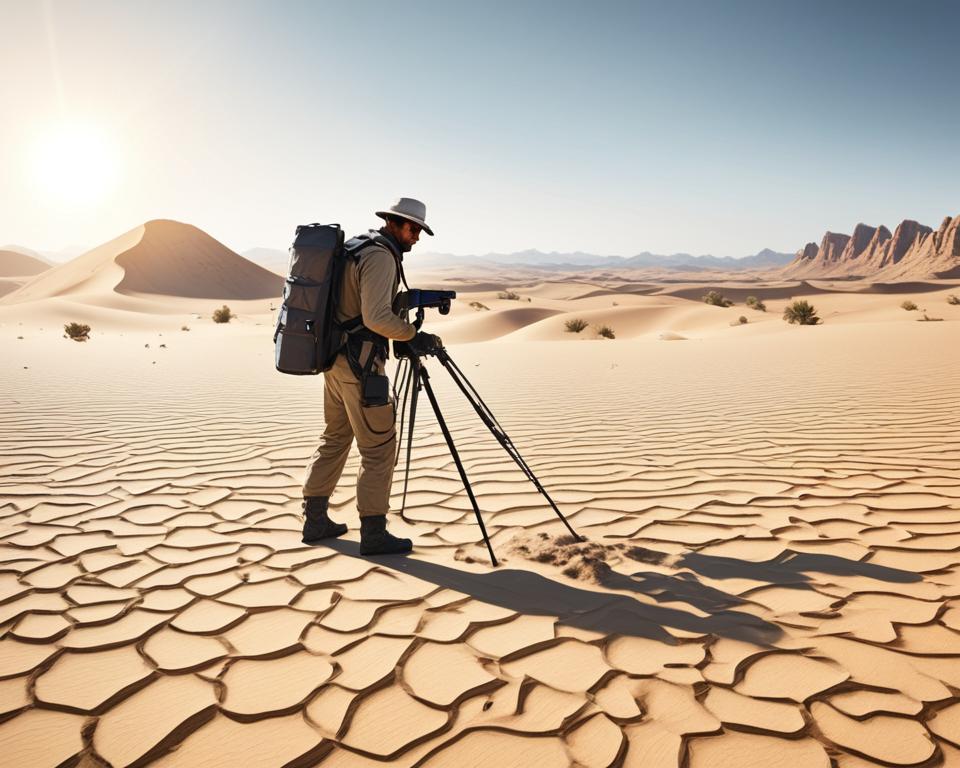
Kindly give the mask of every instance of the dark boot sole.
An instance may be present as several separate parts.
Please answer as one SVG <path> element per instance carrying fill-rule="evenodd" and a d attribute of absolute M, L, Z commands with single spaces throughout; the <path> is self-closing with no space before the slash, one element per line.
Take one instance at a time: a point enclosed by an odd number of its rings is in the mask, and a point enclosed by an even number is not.
<path fill-rule="evenodd" d="M 346 527 L 344 530 L 325 534 L 321 536 L 308 539 L 304 537 L 300 540 L 305 544 L 312 544 L 321 542 L 328 539 L 337 538 L 347 533 Z"/>

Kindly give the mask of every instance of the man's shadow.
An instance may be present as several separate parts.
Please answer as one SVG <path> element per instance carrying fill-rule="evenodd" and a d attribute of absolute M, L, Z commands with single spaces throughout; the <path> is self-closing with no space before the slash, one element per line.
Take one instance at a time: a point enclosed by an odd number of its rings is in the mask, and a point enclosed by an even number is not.
<path fill-rule="evenodd" d="M 891 582 L 905 583 L 921 580 L 917 574 L 832 556 L 789 552 L 774 560 L 759 563 L 692 553 L 682 556 L 676 565 L 695 572 L 666 575 L 658 572 L 642 571 L 629 575 L 606 569 L 599 574 L 600 584 L 614 589 L 642 593 L 661 603 L 686 603 L 709 615 L 702 616 L 671 605 L 649 605 L 622 594 L 611 594 L 575 587 L 523 569 L 498 569 L 483 574 L 464 571 L 402 555 L 381 556 L 370 560 L 383 567 L 404 573 L 430 583 L 470 595 L 479 600 L 523 614 L 557 616 L 560 624 L 598 632 L 643 637 L 667 643 L 677 642 L 666 626 L 693 633 L 726 637 L 761 645 L 770 645 L 782 635 L 780 627 L 744 611 L 733 610 L 748 600 L 701 583 L 693 573 L 698 573 L 714 579 L 745 578 L 797 589 L 812 589 L 806 570 L 842 575 L 860 575 Z M 324 544 L 347 556 L 360 557 L 357 543 L 332 539 Z M 630 556 L 641 562 L 659 562 L 665 554 L 638 549 Z"/>

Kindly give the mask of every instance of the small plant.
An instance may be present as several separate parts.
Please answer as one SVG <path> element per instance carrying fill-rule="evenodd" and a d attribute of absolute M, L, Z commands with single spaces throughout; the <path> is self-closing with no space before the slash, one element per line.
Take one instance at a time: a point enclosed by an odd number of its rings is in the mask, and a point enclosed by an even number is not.
<path fill-rule="evenodd" d="M 181 327 L 181 331 L 190 331 L 190 330 L 189 326 L 185 325 L 184 325 L 182 326 Z"/>
<path fill-rule="evenodd" d="M 702 297 L 702 299 L 706 304 L 722 307 L 728 307 L 732 305 L 733 301 L 725 298 L 724 296 L 717 291 L 712 290 Z"/>
<path fill-rule="evenodd" d="M 611 339 L 615 339 L 615 334 L 613 329 L 606 325 L 602 325 L 597 328 L 597 334 L 602 338 Z"/>
<path fill-rule="evenodd" d="M 766 312 L 766 307 L 764 302 L 753 296 L 748 296 L 745 302 L 747 306 L 757 311 Z"/>
<path fill-rule="evenodd" d="M 918 309 L 917 305 L 912 301 L 906 300 L 901 303 L 901 308 L 907 311 L 914 311 Z"/>
<path fill-rule="evenodd" d="M 579 318 L 576 318 L 565 321 L 565 329 L 567 332 L 578 333 L 585 329 L 588 325 L 587 321 Z"/>
<path fill-rule="evenodd" d="M 953 305 L 960 305 L 960 297 L 953 294 L 948 295 L 946 300 L 948 304 Z"/>
<path fill-rule="evenodd" d="M 228 323 L 235 315 L 232 314 L 230 309 L 227 305 L 223 305 L 221 308 L 214 310 L 212 318 L 215 323 Z"/>
<path fill-rule="evenodd" d="M 738 319 L 738 324 L 747 324 L 748 320 L 746 316 L 741 315 Z"/>
<path fill-rule="evenodd" d="M 72 322 L 64 325 L 65 338 L 69 338 L 78 342 L 84 342 L 89 339 L 90 327 L 89 325 Z"/>
<path fill-rule="evenodd" d="M 924 322 L 930 322 L 943 321 L 943 318 L 933 317 L 929 317 L 924 310 L 922 317 L 916 319 L 919 321 Z"/>
<path fill-rule="evenodd" d="M 785 308 L 783 314 L 783 319 L 792 324 L 809 325 L 814 325 L 818 324 L 822 321 L 816 314 L 815 308 L 805 300 L 797 300 Z"/>
<path fill-rule="evenodd" d="M 511 290 L 499 292 L 498 291 L 497 298 L 501 299 L 512 300 L 520 300 L 520 296 L 515 292 Z"/>
<path fill-rule="evenodd" d="M 469 306 L 478 311 L 489 310 L 487 306 L 478 301 L 471 301 Z"/>

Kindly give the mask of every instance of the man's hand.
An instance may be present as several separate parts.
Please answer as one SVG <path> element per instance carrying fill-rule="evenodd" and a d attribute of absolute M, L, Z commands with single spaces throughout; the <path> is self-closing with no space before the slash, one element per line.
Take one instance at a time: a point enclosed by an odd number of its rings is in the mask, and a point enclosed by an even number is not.
<path fill-rule="evenodd" d="M 442 339 L 439 336 L 421 331 L 418 331 L 414 337 L 408 341 L 394 341 L 394 352 L 398 357 L 405 356 L 423 356 L 432 354 L 443 347 Z"/>

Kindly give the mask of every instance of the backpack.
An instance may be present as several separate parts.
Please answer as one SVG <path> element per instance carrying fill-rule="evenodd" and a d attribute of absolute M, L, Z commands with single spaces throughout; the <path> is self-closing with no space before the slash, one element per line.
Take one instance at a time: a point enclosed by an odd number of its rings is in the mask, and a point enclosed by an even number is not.
<path fill-rule="evenodd" d="M 294 242 L 290 249 L 291 256 L 288 276 L 284 283 L 282 300 L 274 336 L 276 369 L 283 373 L 298 375 L 315 375 L 330 369 L 344 345 L 347 334 L 361 334 L 365 329 L 359 316 L 342 324 L 336 321 L 336 306 L 339 299 L 344 269 L 348 259 L 357 259 L 364 248 L 375 243 L 381 243 L 393 250 L 384 237 L 373 234 L 354 237 L 345 244 L 343 231 L 338 224 L 313 224 L 297 226 Z"/>

